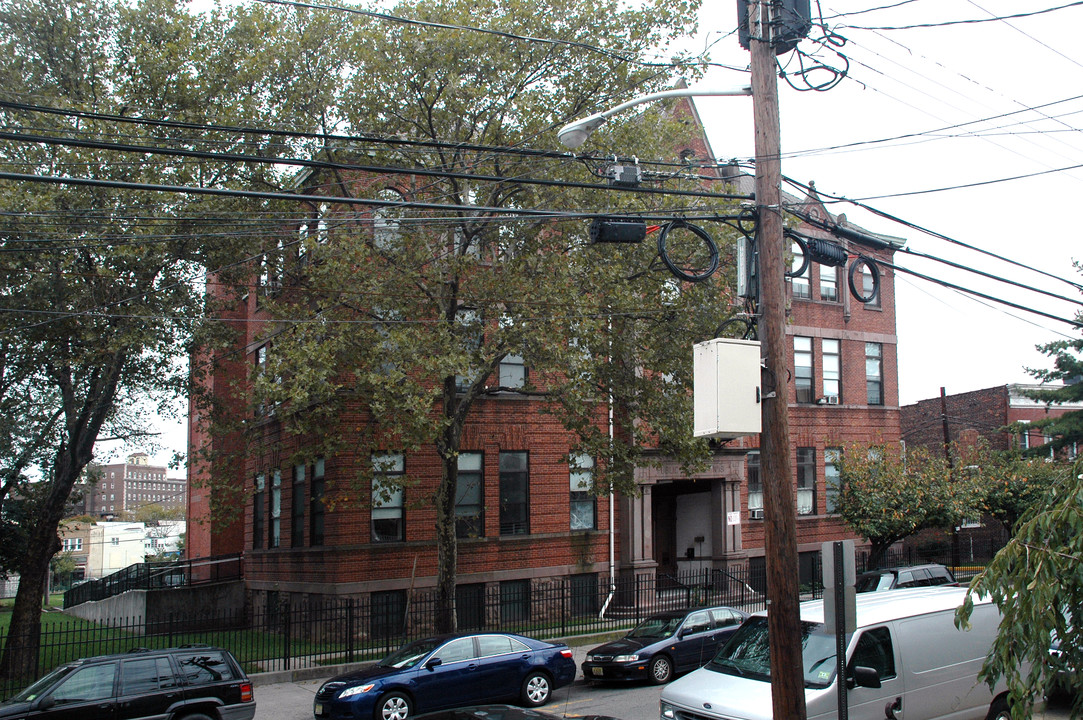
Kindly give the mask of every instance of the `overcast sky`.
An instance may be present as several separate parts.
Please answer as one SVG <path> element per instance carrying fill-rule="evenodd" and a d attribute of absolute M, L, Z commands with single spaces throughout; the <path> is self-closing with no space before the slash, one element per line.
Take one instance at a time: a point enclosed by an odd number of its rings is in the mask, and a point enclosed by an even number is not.
<path fill-rule="evenodd" d="M 1015 19 L 969 22 L 1068 5 L 1068 0 L 981 0 L 824 0 L 818 7 L 838 46 L 814 42 L 825 34 L 817 27 L 800 46 L 806 68 L 821 62 L 841 70 L 849 60 L 847 76 L 828 90 L 799 92 L 780 79 L 779 90 L 784 175 L 803 183 L 813 182 L 821 193 L 855 199 L 928 230 L 1079 284 L 1083 278 L 1071 268 L 1073 259 L 1083 259 L 1078 222 L 1083 173 L 1083 52 L 1076 43 L 1076 29 L 1083 26 L 1083 5 Z M 900 391 L 902 404 L 937 396 L 942 385 L 949 394 L 1016 382 L 1037 382 L 1024 369 L 1050 365 L 1034 345 L 1079 334 L 1067 324 L 965 295 L 901 273 L 896 280 Z M 899 253 L 897 265 L 1058 317 L 1073 319 L 1083 297 L 1076 287 L 875 216 L 844 202 L 827 206 L 870 230 L 907 239 L 907 248 L 1066 297 L 1068 302 L 992 281 L 934 262 Z M 697 99 L 716 156 L 746 159 L 753 155 L 752 101 L 742 98 Z M 714 68 L 702 87 L 722 87 L 747 83 L 748 55 L 730 34 L 736 24 L 736 2 L 715 2 L 700 16 L 704 42 L 715 42 L 712 59 L 739 69 Z M 778 58 L 795 84 L 800 84 L 798 59 L 792 54 Z M 823 70 L 809 75 L 815 85 L 828 82 L 834 75 Z"/>
<path fill-rule="evenodd" d="M 812 0 L 814 16 L 820 12 L 834 42 L 825 43 L 819 27 L 800 45 L 806 69 L 819 62 L 847 73 L 829 90 L 800 92 L 779 80 L 784 175 L 802 183 L 814 182 L 821 194 L 854 199 L 950 239 L 1079 284 L 1083 278 L 1072 269 L 1072 260 L 1082 258 L 1078 218 L 1083 196 L 1083 51 L 1075 44 L 1083 19 L 1083 5 L 1054 10 L 1070 0 L 903 0 Z M 936 283 L 899 273 L 896 280 L 900 399 L 903 404 L 938 396 L 941 386 L 952 394 L 1015 382 L 1034 382 L 1025 368 L 1049 366 L 1035 345 L 1079 334 L 1068 324 L 941 287 Z M 908 249 L 1069 298 L 1062 300 L 990 280 L 916 256 L 897 255 L 898 266 L 1061 318 L 1074 318 L 1082 298 L 1076 287 L 887 220 L 844 202 L 827 206 L 872 231 L 905 238 Z M 701 14 L 700 47 L 710 45 L 715 66 L 698 88 L 747 85 L 748 52 L 738 46 L 736 1 L 709 1 Z M 746 160 L 753 156 L 752 101 L 748 98 L 697 99 L 716 156 Z M 779 58 L 792 82 L 801 86 L 799 59 L 792 53 Z M 181 425 L 164 426 L 168 444 L 183 450 L 186 433 Z M 822 70 L 808 74 L 813 84 L 827 83 L 835 74 Z M 988 20 L 1049 9 L 1029 17 Z"/>

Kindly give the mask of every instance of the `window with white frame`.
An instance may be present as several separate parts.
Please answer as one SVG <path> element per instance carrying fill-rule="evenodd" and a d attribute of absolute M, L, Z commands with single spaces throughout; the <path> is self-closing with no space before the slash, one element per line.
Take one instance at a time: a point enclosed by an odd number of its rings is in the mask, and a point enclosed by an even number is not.
<path fill-rule="evenodd" d="M 456 317 L 457 331 L 462 340 L 464 348 L 471 351 L 479 350 L 484 340 L 481 319 L 476 310 L 467 308 L 457 310 Z M 465 392 L 477 378 L 476 371 L 472 374 L 456 374 L 456 389 L 460 392 Z"/>
<path fill-rule="evenodd" d="M 747 454 L 748 500 L 749 519 L 764 519 L 763 498 L 763 489 L 761 473 L 760 454 L 757 450 Z"/>
<path fill-rule="evenodd" d="M 794 298 L 811 298 L 810 273 L 811 263 L 808 263 L 801 274 L 790 278 Z M 791 267 L 791 272 L 798 270 L 805 261 L 805 257 L 797 243 L 792 243 L 792 249 L 793 257 Z"/>
<path fill-rule="evenodd" d="M 825 512 L 829 514 L 835 513 L 837 505 L 837 499 L 841 490 L 841 480 L 839 464 L 842 452 L 841 448 L 831 447 L 824 449 L 825 502 Z"/>
<path fill-rule="evenodd" d="M 570 498 L 570 527 L 571 531 L 596 529 L 596 500 L 593 492 L 594 482 L 593 476 L 594 462 L 592 457 L 583 453 L 574 453 L 569 458 Z"/>
<path fill-rule="evenodd" d="M 868 263 L 862 263 L 860 276 L 862 297 L 868 297 L 869 293 L 872 293 L 876 286 L 871 269 Z M 878 287 L 875 293 L 868 302 L 865 303 L 865 307 L 873 308 L 877 308 L 881 307 L 881 299 Z"/>
<path fill-rule="evenodd" d="M 866 342 L 865 347 L 866 381 L 867 393 L 867 405 L 884 405 L 883 382 L 883 370 L 882 343 Z"/>
<path fill-rule="evenodd" d="M 455 502 L 456 522 L 456 534 L 459 538 L 482 537 L 484 533 L 483 498 L 483 454 L 479 452 L 461 452 L 457 459 L 457 477 Z"/>
<path fill-rule="evenodd" d="M 64 538 L 62 544 L 62 552 L 80 552 L 83 548 L 83 538 L 78 537 L 76 538 Z"/>
<path fill-rule="evenodd" d="M 377 250 L 388 252 L 396 248 L 401 231 L 401 224 L 402 210 L 398 204 L 404 202 L 405 198 L 398 191 L 391 188 L 385 188 L 377 193 L 375 199 L 387 204 L 373 208 L 373 243 Z"/>
<path fill-rule="evenodd" d="M 513 388 L 518 389 L 524 387 L 526 378 L 526 369 L 524 359 L 521 355 L 513 354 L 508 354 L 500 361 L 499 368 L 499 386 L 506 388 Z"/>
<path fill-rule="evenodd" d="M 529 468 L 528 453 L 524 451 L 501 451 L 499 457 L 500 525 L 500 535 L 529 534 Z"/>
<path fill-rule="evenodd" d="M 282 493 L 281 470 L 276 468 L 272 473 L 269 515 L 270 515 L 268 545 L 269 548 L 276 548 L 280 546 L 281 540 L 281 505 Z"/>
<path fill-rule="evenodd" d="M 795 336 L 793 340 L 794 344 L 794 361 L 795 369 L 794 378 L 796 394 L 796 403 L 814 403 L 813 382 L 814 377 L 813 364 L 812 337 Z"/>
<path fill-rule="evenodd" d="M 815 513 L 815 485 L 816 471 L 815 448 L 811 447 L 798 447 L 796 451 L 797 497 L 797 509 L 798 515 L 809 515 Z"/>
<path fill-rule="evenodd" d="M 405 540 L 404 515 L 404 492 L 402 482 L 405 475 L 405 460 L 403 454 L 381 454 L 372 456 L 373 477 L 372 484 L 371 536 L 373 542 L 396 542 Z"/>
<path fill-rule="evenodd" d="M 826 402 L 833 404 L 840 402 L 841 390 L 841 344 L 839 339 L 823 338 L 822 343 L 822 391 Z"/>
<path fill-rule="evenodd" d="M 820 286 L 820 299 L 824 301 L 829 301 L 833 302 L 838 300 L 838 268 L 826 265 L 819 265 Z"/>

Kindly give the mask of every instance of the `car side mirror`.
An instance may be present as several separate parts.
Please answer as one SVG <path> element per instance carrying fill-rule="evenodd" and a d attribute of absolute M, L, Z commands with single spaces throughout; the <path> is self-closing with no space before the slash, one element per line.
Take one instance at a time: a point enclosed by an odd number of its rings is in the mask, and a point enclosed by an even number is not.
<path fill-rule="evenodd" d="M 877 689 L 881 687 L 881 682 L 879 676 L 879 672 L 875 669 L 862 666 L 854 666 L 851 669 L 847 682 L 848 687 L 863 687 Z"/>
<path fill-rule="evenodd" d="M 443 661 L 438 657 L 434 657 L 429 660 L 425 665 L 426 669 L 432 670 L 441 665 Z"/>
<path fill-rule="evenodd" d="M 52 708 L 56 703 L 55 699 L 50 695 L 47 695 L 40 698 L 31 705 L 32 709 L 42 711 Z"/>

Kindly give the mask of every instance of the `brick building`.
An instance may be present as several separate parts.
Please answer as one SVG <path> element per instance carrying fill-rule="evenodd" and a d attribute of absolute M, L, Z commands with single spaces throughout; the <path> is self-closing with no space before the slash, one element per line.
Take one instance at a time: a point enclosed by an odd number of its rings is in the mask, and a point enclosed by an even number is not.
<path fill-rule="evenodd" d="M 458 540 L 458 573 L 460 610 L 488 591 L 513 604 L 536 582 L 560 577 L 575 587 L 594 588 L 611 572 L 650 580 L 696 570 L 764 565 L 763 496 L 755 436 L 717 443 L 709 469 L 688 477 L 672 461 L 635 473 L 642 493 L 633 497 L 596 498 L 577 489 L 580 469 L 565 461 L 574 440 L 553 417 L 541 413 L 538 399 L 512 395 L 482 400 L 466 423 L 458 473 L 476 480 L 479 495 L 466 520 L 475 529 Z M 327 508 L 322 501 L 329 484 L 343 481 L 363 459 L 346 454 L 292 467 L 281 463 L 291 448 L 279 448 L 275 423 L 266 422 L 248 442 L 266 448 L 262 458 L 242 469 L 193 463 L 188 547 L 191 557 L 244 552 L 246 584 L 256 597 L 268 599 L 282 594 L 370 598 L 374 606 L 400 608 L 408 588 L 430 588 L 435 584 L 434 509 L 417 503 L 419 494 L 397 494 L 377 507 Z M 856 300 L 848 290 L 846 269 L 812 264 L 791 283 L 790 376 L 783 385 L 788 396 L 803 581 L 812 581 L 811 572 L 822 542 L 849 536 L 832 513 L 834 452 L 850 442 L 898 442 L 899 423 L 893 273 L 885 266 L 880 271 L 878 292 L 867 303 Z M 226 357 L 207 381 L 240 411 L 245 401 L 227 393 L 232 381 L 260 364 L 260 286 L 257 282 L 230 313 L 244 330 L 236 354 Z M 787 198 L 790 207 L 807 220 L 798 227 L 805 236 L 829 239 L 856 253 L 889 262 L 902 240 L 882 237 L 876 249 L 858 248 L 820 228 L 847 222 L 827 212 L 813 191 L 805 198 Z M 215 473 L 227 473 L 247 489 L 243 519 L 224 529 L 200 523 L 216 500 L 199 480 Z M 410 471 L 411 477 L 439 478 L 441 461 L 433 450 L 385 457 L 386 472 Z M 523 515 L 512 522 L 500 515 L 502 485 L 520 485 L 526 499 Z M 193 410 L 189 434 L 192 449 L 238 444 L 240 437 L 210 438 Z M 681 156 L 702 159 L 714 157 L 704 141 Z M 748 189 L 750 177 L 730 177 L 736 187 Z M 688 118 L 698 124 L 694 108 L 687 106 Z"/>
<path fill-rule="evenodd" d="M 148 505 L 158 505 L 169 511 L 183 511 L 187 506 L 188 484 L 185 478 L 169 478 L 166 466 L 151 466 L 149 457 L 144 453 L 132 453 L 125 462 L 91 467 L 90 471 L 97 479 L 93 485 L 83 488 L 84 495 L 83 502 L 87 514 L 100 517 L 125 517 Z"/>
<path fill-rule="evenodd" d="M 1027 424 L 1062 415 L 1068 412 L 1083 410 L 1083 402 L 1049 406 L 1026 395 L 1026 391 L 1042 389 L 1042 385 L 1020 384 L 1007 384 L 969 392 L 953 394 L 921 401 L 901 408 L 902 436 L 907 444 L 939 449 L 946 442 L 971 445 L 980 437 L 985 439 L 993 450 L 1032 449 L 1048 443 L 1049 439 L 1037 430 L 1019 431 L 1010 427 L 1019 424 Z M 1074 458 L 1077 453 L 1077 448 L 1069 448 L 1069 455 Z"/>

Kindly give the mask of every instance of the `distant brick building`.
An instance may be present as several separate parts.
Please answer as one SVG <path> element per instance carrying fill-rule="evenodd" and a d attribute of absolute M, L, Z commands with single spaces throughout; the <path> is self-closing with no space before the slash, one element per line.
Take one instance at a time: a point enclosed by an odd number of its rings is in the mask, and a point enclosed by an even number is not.
<path fill-rule="evenodd" d="M 596 588 L 613 567 L 619 575 L 650 579 L 699 570 L 764 564 L 763 495 L 756 436 L 717 443 L 709 469 L 688 477 L 672 461 L 635 473 L 642 493 L 633 497 L 597 498 L 577 490 L 577 469 L 564 460 L 574 440 L 553 417 L 542 413 L 537 398 L 510 396 L 483 400 L 466 422 L 459 471 L 479 493 L 464 513 L 474 529 L 458 540 L 459 609 L 489 591 L 514 604 L 536 581 L 562 577 L 573 587 Z M 224 529 L 201 523 L 216 500 L 205 487 L 194 490 L 190 504 L 188 549 L 192 557 L 244 552 L 247 587 L 259 598 L 282 595 L 368 597 L 375 606 L 401 608 L 408 588 L 432 587 L 435 582 L 434 510 L 420 503 L 426 484 L 376 507 L 326 508 L 321 500 L 329 483 L 344 480 L 363 459 L 344 454 L 297 467 L 283 464 L 291 449 L 280 446 L 275 422 L 266 422 L 257 436 L 247 438 L 256 459 L 242 470 L 191 462 L 192 485 L 220 472 L 247 489 L 243 520 Z M 788 395 L 802 582 L 808 582 L 822 542 L 851 536 L 831 512 L 836 491 L 834 457 L 844 445 L 857 442 L 898 442 L 899 426 L 894 280 L 889 264 L 902 239 L 881 237 L 877 249 L 859 248 L 821 228 L 847 222 L 828 213 L 813 191 L 806 198 L 786 198 L 788 206 L 810 220 L 798 228 L 807 236 L 829 239 L 849 252 L 883 260 L 875 296 L 856 274 L 868 302 L 856 300 L 848 288 L 847 269 L 814 264 L 790 283 L 789 377 L 779 379 L 779 389 Z M 228 390 L 260 363 L 260 285 L 256 280 L 229 316 L 241 320 L 236 353 L 227 355 L 207 380 L 225 402 L 244 407 Z M 431 450 L 386 458 L 391 472 L 405 471 L 429 484 L 440 476 L 439 457 Z M 190 420 L 191 456 L 201 449 L 235 445 L 242 439 L 208 437 L 194 410 Z M 512 521 L 500 515 L 502 484 L 523 489 L 524 515 Z M 708 162 L 713 156 L 705 140 L 681 154 L 687 161 Z M 748 189 L 750 177 L 730 177 L 736 188 Z M 687 107 L 688 121 L 700 124 L 693 107 Z M 360 414 L 340 418 L 344 424 L 359 421 Z M 210 293 L 226 293 L 211 282 Z"/>
<path fill-rule="evenodd" d="M 947 442 L 970 448 L 982 439 L 994 451 L 1025 450 L 1039 448 L 1050 440 L 1039 431 L 1013 429 L 1016 424 L 1027 424 L 1073 411 L 1083 410 L 1083 403 L 1048 406 L 1027 396 L 1025 391 L 1040 389 L 1040 384 L 1007 384 L 969 392 L 959 393 L 919 401 L 901 408 L 901 435 L 907 446 L 921 446 L 939 453 Z M 975 547 L 985 554 L 1000 548 L 1010 536 L 1000 523 L 987 517 L 976 517 L 962 521 L 954 531 L 926 531 L 906 541 L 910 547 L 933 546 L 951 544 L 955 564 L 964 563 L 973 556 Z M 1074 446 L 1068 449 L 1068 456 L 1074 459 L 1079 450 Z"/>
<path fill-rule="evenodd" d="M 183 478 L 170 478 L 166 467 L 151 465 L 145 453 L 132 453 L 125 462 L 90 467 L 90 472 L 96 479 L 95 484 L 83 486 L 83 505 L 87 514 L 99 517 L 122 517 L 148 505 L 158 505 L 167 510 L 184 511 L 187 506 L 188 482 Z"/>
<path fill-rule="evenodd" d="M 992 449 L 1001 451 L 1038 448 L 1050 440 L 1038 430 L 1020 431 L 1009 427 L 1020 423 L 1026 424 L 1062 415 L 1067 412 L 1083 410 L 1083 403 L 1048 406 L 1027 396 L 1026 392 L 1044 388 L 1034 384 L 1007 384 L 969 392 L 959 393 L 920 401 L 902 408 L 902 436 L 907 444 L 939 449 L 946 442 L 971 445 L 980 437 L 985 439 Z M 1069 456 L 1075 458 L 1079 448 L 1069 448 Z"/>

